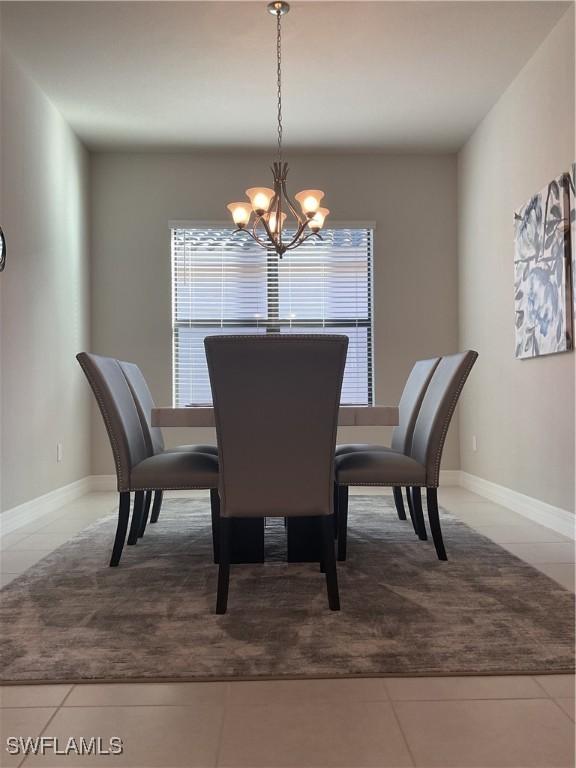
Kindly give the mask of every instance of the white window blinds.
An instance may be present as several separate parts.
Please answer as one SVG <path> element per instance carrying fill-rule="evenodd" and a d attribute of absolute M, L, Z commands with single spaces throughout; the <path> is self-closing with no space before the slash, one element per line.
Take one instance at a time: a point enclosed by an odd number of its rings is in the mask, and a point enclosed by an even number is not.
<path fill-rule="evenodd" d="M 372 404 L 372 229 L 359 227 L 322 230 L 322 241 L 314 238 L 279 259 L 275 253 L 267 252 L 247 237 L 223 227 L 172 227 L 173 390 L 175 407 L 211 404 L 211 394 L 203 341 L 205 336 L 217 334 L 286 333 L 342 333 L 350 338 L 341 400 L 343 404 Z"/>

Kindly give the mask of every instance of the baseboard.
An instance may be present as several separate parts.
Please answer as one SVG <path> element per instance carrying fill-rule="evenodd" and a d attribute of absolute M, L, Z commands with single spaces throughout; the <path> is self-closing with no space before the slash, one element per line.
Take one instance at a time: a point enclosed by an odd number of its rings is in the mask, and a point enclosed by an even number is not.
<path fill-rule="evenodd" d="M 460 486 L 512 510 L 538 523 L 572 539 L 576 539 L 576 516 L 571 512 L 476 476 L 459 470 L 442 470 L 440 480 L 442 486 Z M 0 532 L 5 535 L 29 523 L 90 492 L 115 492 L 117 488 L 116 475 L 93 475 L 81 479 L 8 510 L 0 515 Z"/>
<path fill-rule="evenodd" d="M 86 477 L 56 489 L 48 493 L 5 511 L 0 516 L 0 532 L 4 535 L 8 534 L 29 523 L 33 522 L 39 518 L 79 498 L 93 490 L 92 477 Z"/>
<path fill-rule="evenodd" d="M 545 502 L 460 470 L 459 483 L 462 487 L 510 509 L 535 522 L 572 539 L 576 539 L 576 515 L 569 511 L 549 504 Z"/>

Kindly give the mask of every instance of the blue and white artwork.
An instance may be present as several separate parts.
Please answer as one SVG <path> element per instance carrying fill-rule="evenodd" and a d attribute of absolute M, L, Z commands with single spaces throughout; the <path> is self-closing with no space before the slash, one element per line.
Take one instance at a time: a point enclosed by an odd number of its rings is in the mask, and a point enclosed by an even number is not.
<path fill-rule="evenodd" d="M 514 278 L 515 300 L 515 358 L 529 358 L 572 350 L 573 338 L 573 309 L 571 280 L 569 174 L 564 173 L 533 197 L 514 215 L 515 235 Z"/>

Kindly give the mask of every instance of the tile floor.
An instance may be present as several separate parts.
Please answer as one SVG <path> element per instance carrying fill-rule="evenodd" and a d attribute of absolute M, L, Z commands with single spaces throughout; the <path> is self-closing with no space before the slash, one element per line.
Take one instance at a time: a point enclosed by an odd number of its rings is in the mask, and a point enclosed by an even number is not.
<path fill-rule="evenodd" d="M 344 768 L 419 766 L 493 768 L 574 767 L 574 678 L 567 675 L 543 676 L 415 678 L 212 683 L 17 686 L 0 688 L 0 766 L 101 766 L 136 768 L 161 768 L 221 766 L 322 768 L 335 765 Z M 568 539 L 461 488 L 443 488 L 440 503 L 469 524 L 565 586 L 574 590 L 574 544 Z M 1 585 L 8 583 L 74 534 L 115 507 L 115 494 L 93 493 L 0 539 Z M 5 738 L 11 735 L 59 737 L 61 743 L 72 736 L 122 737 L 125 751 L 119 756 L 86 757 L 66 756 L 10 756 L 5 750 Z"/>

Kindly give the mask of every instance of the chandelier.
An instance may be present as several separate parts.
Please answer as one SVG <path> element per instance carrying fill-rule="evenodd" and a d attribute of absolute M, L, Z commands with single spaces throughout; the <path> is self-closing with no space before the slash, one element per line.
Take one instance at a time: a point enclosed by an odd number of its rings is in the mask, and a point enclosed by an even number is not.
<path fill-rule="evenodd" d="M 311 237 L 320 237 L 319 233 L 329 212 L 327 208 L 319 207 L 324 195 L 324 191 L 312 189 L 304 190 L 295 195 L 295 199 L 300 206 L 301 212 L 297 211 L 296 206 L 291 200 L 286 191 L 286 180 L 288 172 L 288 164 L 283 161 L 282 147 L 281 17 L 290 11 L 289 3 L 282 0 L 276 0 L 267 5 L 268 12 L 276 16 L 277 33 L 276 37 L 277 49 L 277 127 L 278 142 L 277 159 L 271 168 L 273 176 L 273 189 L 261 187 L 246 189 L 249 201 L 235 202 L 227 205 L 237 229 L 233 233 L 245 232 L 258 244 L 267 249 L 273 249 L 281 259 L 286 251 L 294 249 Z M 289 235 L 285 225 L 288 214 L 294 220 Z"/>

